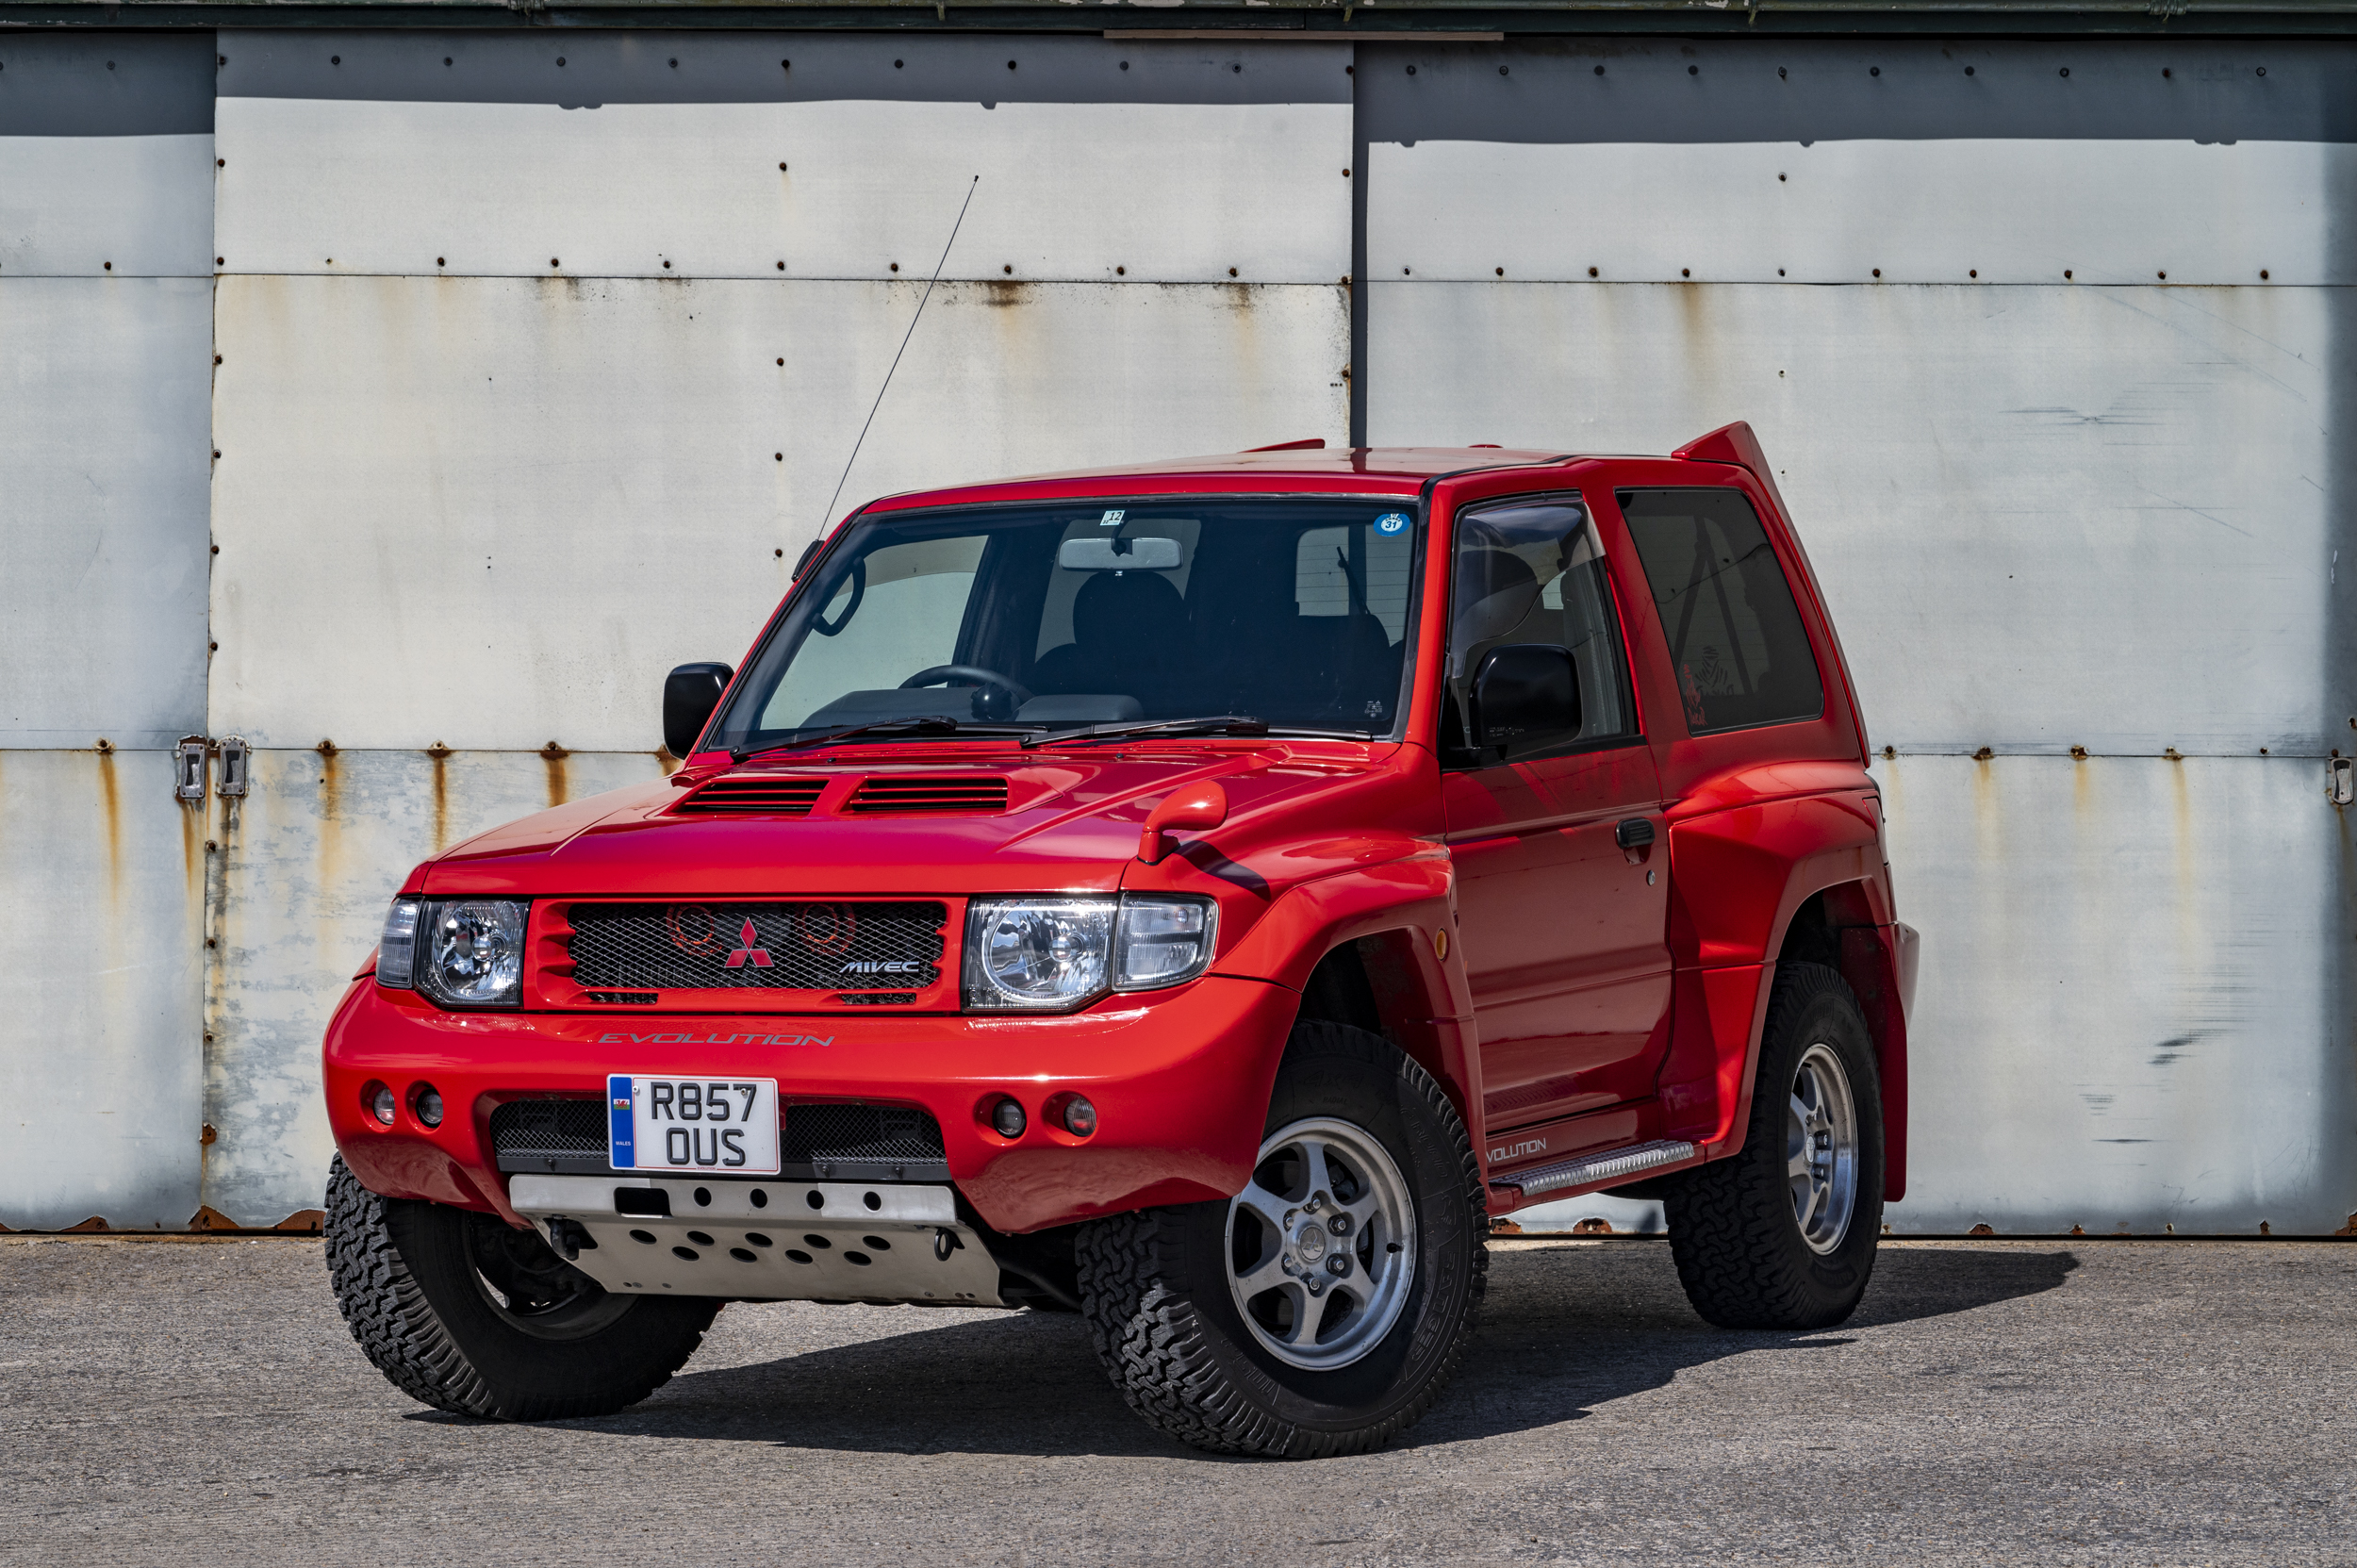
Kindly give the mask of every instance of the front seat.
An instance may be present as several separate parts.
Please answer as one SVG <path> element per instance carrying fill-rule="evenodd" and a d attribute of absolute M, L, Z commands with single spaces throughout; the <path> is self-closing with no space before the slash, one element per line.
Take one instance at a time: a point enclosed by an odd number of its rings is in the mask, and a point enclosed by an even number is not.
<path fill-rule="evenodd" d="M 1095 573 L 1077 594 L 1073 609 L 1074 641 L 1049 651 L 1036 661 L 1030 685 L 1038 692 L 1124 694 L 1133 696 L 1151 712 L 1157 708 L 1162 671 L 1182 666 L 1188 616 L 1184 600 L 1169 579 L 1153 572 L 1111 571 Z"/>

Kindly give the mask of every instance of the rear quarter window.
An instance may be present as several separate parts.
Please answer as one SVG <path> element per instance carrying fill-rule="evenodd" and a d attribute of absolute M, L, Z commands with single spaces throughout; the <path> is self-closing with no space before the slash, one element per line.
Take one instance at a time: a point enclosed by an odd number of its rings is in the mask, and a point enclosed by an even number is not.
<path fill-rule="evenodd" d="M 1728 488 L 1624 489 L 1616 493 L 1664 630 L 1689 732 L 1698 734 L 1815 718 L 1823 711 L 1823 686 L 1792 593 L 1762 525 L 1744 495 Z"/>

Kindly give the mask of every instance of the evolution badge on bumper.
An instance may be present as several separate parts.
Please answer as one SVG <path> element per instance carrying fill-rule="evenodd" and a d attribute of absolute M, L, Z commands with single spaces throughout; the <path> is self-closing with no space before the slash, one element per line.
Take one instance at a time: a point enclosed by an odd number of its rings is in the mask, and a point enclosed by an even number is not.
<path fill-rule="evenodd" d="M 773 1079 L 699 1078 L 626 1074 L 608 1075 L 611 1168 L 642 1174 L 707 1172 L 735 1176 L 778 1175 L 782 1169 L 777 1081 Z"/>

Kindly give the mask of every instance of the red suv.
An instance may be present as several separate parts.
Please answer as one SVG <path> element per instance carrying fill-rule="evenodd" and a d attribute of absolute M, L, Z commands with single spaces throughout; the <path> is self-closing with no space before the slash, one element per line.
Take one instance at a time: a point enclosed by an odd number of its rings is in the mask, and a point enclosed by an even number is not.
<path fill-rule="evenodd" d="M 1752 431 L 1737 423 L 1664 458 L 1303 446 L 895 497 L 862 508 L 811 553 L 742 668 L 683 666 L 663 693 L 669 779 L 552 809 L 467 841 L 412 871 L 324 1040 L 325 1094 L 338 1144 L 326 1227 L 335 1289 L 359 1344 L 398 1386 L 431 1406 L 486 1417 L 544 1418 L 615 1411 L 667 1381 L 727 1300 L 811 1299 L 1080 1312 L 1124 1396 L 1169 1434 L 1211 1450 L 1315 1457 L 1379 1444 L 1427 1410 L 1466 1351 L 1483 1290 L 1492 1217 L 1596 1190 L 1661 1198 L 1681 1279 L 1700 1313 L 1723 1327 L 1821 1328 L 1852 1312 L 1904 1179 L 1906 1029 L 1916 935 L 1896 920 L 1865 731 L 1833 626 Z"/>

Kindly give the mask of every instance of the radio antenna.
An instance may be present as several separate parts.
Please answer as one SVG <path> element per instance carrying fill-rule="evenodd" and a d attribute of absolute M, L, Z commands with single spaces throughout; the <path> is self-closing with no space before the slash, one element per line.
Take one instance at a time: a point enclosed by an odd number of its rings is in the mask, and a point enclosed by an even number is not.
<path fill-rule="evenodd" d="M 973 177 L 948 239 L 906 333 L 857 438 L 837 487 L 821 520 L 822 533 L 828 526 L 860 449 L 897 369 L 943 269 L 979 182 L 979 173 Z"/>

